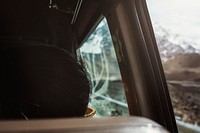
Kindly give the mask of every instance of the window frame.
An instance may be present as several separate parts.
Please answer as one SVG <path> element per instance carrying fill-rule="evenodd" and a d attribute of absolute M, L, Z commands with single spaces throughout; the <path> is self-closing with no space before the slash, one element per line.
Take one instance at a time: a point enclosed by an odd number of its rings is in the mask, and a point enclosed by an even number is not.
<path fill-rule="evenodd" d="M 167 128 L 171 132 L 178 132 L 176 124 L 172 106 L 166 81 L 163 69 L 154 34 L 150 18 L 145 0 L 136 1 L 134 0 L 126 0 L 120 2 L 117 7 L 112 9 L 106 16 L 110 30 L 119 64 L 120 70 L 122 75 L 122 79 L 124 83 L 125 89 L 130 115 L 143 116 L 151 119 L 157 122 Z"/>

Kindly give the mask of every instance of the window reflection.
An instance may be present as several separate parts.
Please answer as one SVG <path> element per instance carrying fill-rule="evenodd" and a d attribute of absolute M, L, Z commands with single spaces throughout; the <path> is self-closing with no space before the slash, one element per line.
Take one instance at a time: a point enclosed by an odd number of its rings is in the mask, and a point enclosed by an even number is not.
<path fill-rule="evenodd" d="M 90 106 L 92 106 L 97 112 L 96 111 L 96 116 L 111 116 L 128 115 L 128 109 L 124 91 L 124 89 L 117 60 L 116 57 L 115 52 L 110 34 L 106 19 L 103 19 L 96 29 L 90 36 L 80 49 L 81 57 L 85 66 L 90 77 L 92 89 L 91 99 Z"/>

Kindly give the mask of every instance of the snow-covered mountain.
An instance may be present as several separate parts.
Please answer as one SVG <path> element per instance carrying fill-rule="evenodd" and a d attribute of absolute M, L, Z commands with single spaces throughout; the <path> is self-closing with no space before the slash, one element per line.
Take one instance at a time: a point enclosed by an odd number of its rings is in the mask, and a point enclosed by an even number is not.
<path fill-rule="evenodd" d="M 187 39 L 182 37 L 179 35 L 174 33 L 169 30 L 168 30 L 162 26 L 158 24 L 154 24 L 153 28 L 154 28 L 155 35 L 157 42 L 158 47 L 160 52 L 161 58 L 163 60 L 165 60 L 171 57 L 173 57 L 179 54 L 190 53 L 200 53 L 200 48 L 198 47 L 200 44 L 198 45 L 195 41 L 187 40 Z"/>
<path fill-rule="evenodd" d="M 153 26 L 158 47 L 160 52 L 161 58 L 164 62 L 165 61 L 170 58 L 180 54 L 197 53 L 199 53 L 200 55 L 200 44 L 199 44 L 194 40 L 190 40 L 182 36 L 178 32 L 178 34 L 173 32 L 165 27 L 160 25 L 159 23 L 153 23 Z M 100 54 L 102 53 L 102 50 L 106 48 L 107 49 L 112 47 L 112 40 L 110 35 L 109 34 L 109 28 L 108 28 L 106 20 L 103 20 L 92 35 L 91 35 L 85 43 L 81 48 L 81 52 L 83 53 Z"/>

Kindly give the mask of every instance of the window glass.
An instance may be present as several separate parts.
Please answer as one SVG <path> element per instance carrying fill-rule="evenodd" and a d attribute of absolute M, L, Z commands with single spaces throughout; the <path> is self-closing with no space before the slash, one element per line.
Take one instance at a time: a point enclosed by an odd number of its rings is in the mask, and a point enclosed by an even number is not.
<path fill-rule="evenodd" d="M 200 126 L 200 19 L 199 15 L 200 9 L 200 1 L 198 0 L 147 0 L 148 7 L 152 21 L 154 30 L 164 69 L 165 74 L 167 81 L 173 107 L 178 126 L 182 125 L 180 123 L 191 125 Z"/>
<path fill-rule="evenodd" d="M 91 95 L 90 106 L 96 110 L 96 116 L 116 116 L 127 115 L 129 114 L 123 85 L 117 60 L 112 40 L 110 34 L 106 19 L 103 19 L 96 29 L 82 46 L 79 50 L 80 55 L 84 65 L 85 65 L 87 72 L 88 72 L 91 83 Z"/>

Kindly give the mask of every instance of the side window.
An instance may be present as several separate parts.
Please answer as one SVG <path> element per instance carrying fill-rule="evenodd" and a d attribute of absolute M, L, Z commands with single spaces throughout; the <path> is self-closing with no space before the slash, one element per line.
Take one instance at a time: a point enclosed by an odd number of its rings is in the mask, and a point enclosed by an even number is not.
<path fill-rule="evenodd" d="M 200 2 L 196 0 L 186 1 L 188 0 L 147 0 L 147 3 L 152 21 L 156 39 L 157 43 L 159 49 L 164 70 L 167 81 L 172 103 L 174 111 L 178 126 L 179 126 L 183 123 L 186 124 L 200 126 L 200 63 L 200 31 L 199 33 L 200 25 L 200 19 L 199 15 L 200 9 Z"/>
<path fill-rule="evenodd" d="M 103 19 L 96 29 L 89 37 L 79 50 L 82 61 L 85 66 L 89 76 L 91 83 L 91 99 L 89 105 L 90 106 L 96 110 L 96 116 L 116 116 L 127 115 L 129 114 L 123 85 L 117 60 L 112 40 L 110 34 L 106 19 Z"/>

